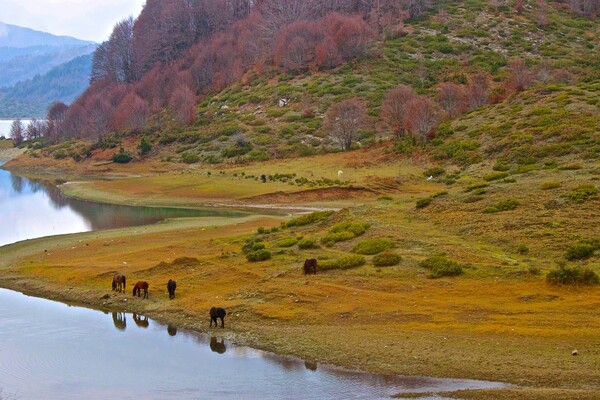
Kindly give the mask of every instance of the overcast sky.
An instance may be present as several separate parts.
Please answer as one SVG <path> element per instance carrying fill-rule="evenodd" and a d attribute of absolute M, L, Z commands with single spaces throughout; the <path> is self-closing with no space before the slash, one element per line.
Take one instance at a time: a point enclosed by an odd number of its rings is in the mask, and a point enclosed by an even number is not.
<path fill-rule="evenodd" d="M 107 40 L 114 24 L 131 15 L 137 18 L 146 0 L 0 0 L 0 21 L 5 23 L 29 28 L 57 35 L 71 36 L 79 39 L 100 42 Z"/>

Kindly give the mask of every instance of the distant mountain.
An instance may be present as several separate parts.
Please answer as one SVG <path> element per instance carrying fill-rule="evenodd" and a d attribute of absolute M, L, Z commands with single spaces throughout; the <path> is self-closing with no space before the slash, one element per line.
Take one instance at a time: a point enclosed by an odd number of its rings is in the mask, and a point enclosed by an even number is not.
<path fill-rule="evenodd" d="M 96 43 L 65 36 L 58 36 L 0 22 L 0 116 L 5 117 L 30 116 L 42 116 L 51 102 L 55 100 L 70 102 L 87 87 L 92 54 L 97 47 Z"/>
<path fill-rule="evenodd" d="M 0 89 L 0 118 L 31 117 L 44 117 L 50 104 L 55 101 L 60 101 L 69 104 L 87 88 L 92 64 L 92 54 L 87 54 L 55 67 L 45 74 L 36 76 L 32 79 L 20 82 L 11 87 Z"/>
<path fill-rule="evenodd" d="M 32 29 L 21 27 L 0 22 L 0 49 L 5 47 L 12 48 L 50 47 L 78 47 L 90 45 L 94 45 L 94 42 L 80 40 L 72 37 L 64 36 L 58 36 L 43 32 L 36 31 Z"/>

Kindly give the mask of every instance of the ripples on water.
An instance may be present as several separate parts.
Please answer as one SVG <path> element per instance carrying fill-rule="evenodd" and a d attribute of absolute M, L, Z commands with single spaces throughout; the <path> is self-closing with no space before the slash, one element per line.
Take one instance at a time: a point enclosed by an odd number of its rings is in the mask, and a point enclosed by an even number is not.
<path fill-rule="evenodd" d="M 107 313 L 26 296 L 16 292 L 0 289 L 0 386 L 6 394 L 13 394 L 19 399 L 138 399 L 191 399 L 208 398 L 231 399 L 368 399 L 388 398 L 396 392 L 430 392 L 471 388 L 491 388 L 503 385 L 490 382 L 411 377 L 383 376 L 347 371 L 301 360 L 236 346 L 225 340 L 182 331 L 171 325 L 165 326 L 143 316 L 121 313 Z"/>

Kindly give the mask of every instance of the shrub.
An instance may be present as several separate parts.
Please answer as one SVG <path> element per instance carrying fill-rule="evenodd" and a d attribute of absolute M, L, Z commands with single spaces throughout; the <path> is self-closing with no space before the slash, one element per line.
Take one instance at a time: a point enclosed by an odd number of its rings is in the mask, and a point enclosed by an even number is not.
<path fill-rule="evenodd" d="M 401 257 L 399 255 L 389 252 L 386 251 L 373 257 L 373 264 L 376 266 L 384 267 L 388 266 L 392 266 L 396 265 L 401 261 Z"/>
<path fill-rule="evenodd" d="M 494 213 L 511 210 L 515 209 L 519 204 L 518 200 L 512 199 L 507 199 L 499 202 L 495 205 L 490 206 L 484 209 L 483 213 Z"/>
<path fill-rule="evenodd" d="M 562 184 L 558 181 L 550 181 L 546 182 L 543 182 L 541 185 L 541 189 L 544 190 L 549 190 L 559 188 L 561 185 Z"/>
<path fill-rule="evenodd" d="M 246 254 L 246 257 L 249 262 L 256 262 L 263 261 L 267 260 L 271 258 L 271 252 L 265 249 L 259 249 L 261 250 L 252 251 Z"/>
<path fill-rule="evenodd" d="M 483 179 L 486 181 L 492 181 L 501 179 L 505 178 L 509 176 L 509 173 L 507 172 L 494 172 L 484 175 Z"/>
<path fill-rule="evenodd" d="M 113 155 L 113 161 L 119 163 L 127 163 L 131 161 L 133 157 L 132 156 L 128 151 L 125 151 L 122 147 L 119 152 Z"/>
<path fill-rule="evenodd" d="M 259 234 L 263 234 L 268 233 L 268 230 L 265 228 L 261 226 L 257 228 L 257 233 Z"/>
<path fill-rule="evenodd" d="M 251 240 L 246 242 L 244 246 L 242 248 L 242 253 L 247 254 L 251 252 L 261 250 L 266 248 L 266 247 L 265 243 L 259 240 Z"/>
<path fill-rule="evenodd" d="M 298 243 L 298 247 L 301 249 L 312 249 L 319 248 L 319 246 L 314 239 L 301 239 Z"/>
<path fill-rule="evenodd" d="M 557 266 L 559 267 L 547 273 L 546 278 L 547 282 L 554 285 L 573 284 L 600 284 L 600 276 L 589 268 L 581 268 L 578 266 L 568 268 L 565 264 Z"/>
<path fill-rule="evenodd" d="M 569 198 L 573 201 L 577 203 L 582 203 L 586 201 L 591 197 L 596 195 L 598 193 L 598 189 L 594 185 L 588 184 L 586 185 L 581 185 L 575 188 L 571 194 L 569 194 Z"/>
<path fill-rule="evenodd" d="M 149 138 L 144 136 L 141 140 L 139 146 L 141 154 L 146 154 L 151 151 L 152 147 L 152 145 L 149 139 Z"/>
<path fill-rule="evenodd" d="M 447 276 L 455 276 L 459 275 L 463 273 L 463 269 L 461 265 L 454 261 L 447 258 L 443 256 L 433 256 L 421 261 L 420 265 L 425 268 L 431 270 L 429 277 L 433 278 L 437 278 Z"/>
<path fill-rule="evenodd" d="M 446 172 L 444 168 L 438 166 L 430 168 L 423 172 L 423 175 L 427 177 L 431 176 L 436 177 L 443 175 Z"/>
<path fill-rule="evenodd" d="M 597 247 L 592 244 L 588 243 L 577 243 L 570 246 L 567 250 L 565 256 L 566 260 L 581 260 L 589 258 L 593 255 Z"/>
<path fill-rule="evenodd" d="M 367 239 L 359 243 L 353 248 L 353 252 L 360 254 L 367 255 L 373 255 L 381 252 L 393 247 L 393 243 L 392 240 L 385 238 L 373 238 L 371 239 Z"/>
<path fill-rule="evenodd" d="M 516 249 L 516 251 L 520 254 L 526 254 L 529 252 L 529 248 L 527 245 L 523 244 L 519 244 Z"/>
<path fill-rule="evenodd" d="M 286 227 L 302 226 L 318 222 L 324 220 L 330 216 L 335 212 L 330 210 L 324 211 L 319 211 L 304 215 L 300 216 L 301 217 L 294 218 L 282 224 Z"/>
<path fill-rule="evenodd" d="M 187 152 L 182 155 L 182 161 L 187 164 L 192 164 L 196 163 L 200 161 L 200 157 L 196 154 L 189 152 Z"/>
<path fill-rule="evenodd" d="M 337 260 L 325 261 L 319 261 L 318 268 L 321 270 L 346 269 L 356 268 L 365 264 L 366 260 L 363 256 L 357 255 L 347 255 Z"/>
<path fill-rule="evenodd" d="M 346 221 L 334 225 L 326 235 L 322 237 L 321 242 L 329 247 L 338 242 L 352 239 L 363 234 L 369 226 L 367 223 L 350 221 Z"/>
<path fill-rule="evenodd" d="M 294 246 L 297 242 L 298 244 L 298 239 L 295 237 L 287 237 L 278 241 L 277 244 L 280 247 L 289 247 Z"/>
<path fill-rule="evenodd" d="M 416 207 L 417 209 L 421 209 L 426 207 L 431 204 L 431 203 L 433 200 L 432 196 L 427 198 L 422 198 L 417 200 L 416 203 Z"/>

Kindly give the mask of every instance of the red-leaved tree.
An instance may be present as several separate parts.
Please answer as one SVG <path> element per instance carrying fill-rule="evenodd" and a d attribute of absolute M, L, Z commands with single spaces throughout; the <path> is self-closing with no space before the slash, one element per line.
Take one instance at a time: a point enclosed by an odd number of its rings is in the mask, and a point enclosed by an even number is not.
<path fill-rule="evenodd" d="M 399 85 L 393 89 L 384 97 L 381 109 L 381 116 L 385 123 L 389 125 L 397 138 L 406 130 L 405 119 L 405 114 L 409 104 L 416 96 L 411 86 L 403 85 Z"/>
<path fill-rule="evenodd" d="M 333 141 L 339 144 L 342 149 L 347 150 L 351 148 L 352 144 L 358 137 L 359 131 L 365 126 L 367 119 L 366 112 L 366 108 L 363 101 L 357 98 L 352 98 L 336 103 L 330 106 L 326 113 L 323 128 L 326 133 L 331 137 Z"/>

